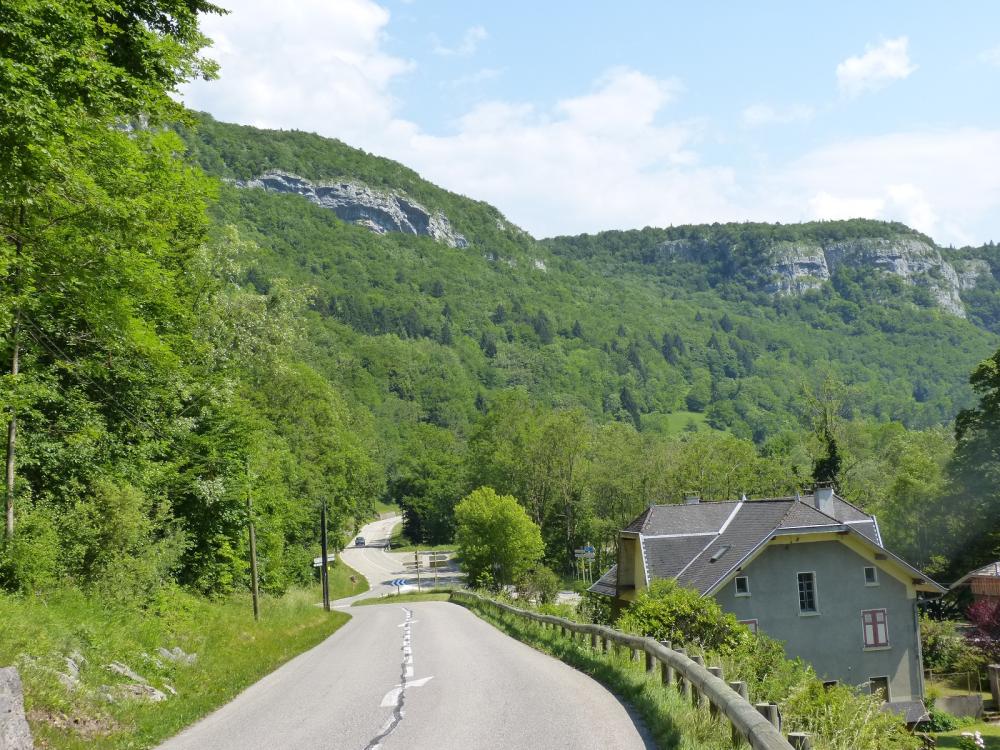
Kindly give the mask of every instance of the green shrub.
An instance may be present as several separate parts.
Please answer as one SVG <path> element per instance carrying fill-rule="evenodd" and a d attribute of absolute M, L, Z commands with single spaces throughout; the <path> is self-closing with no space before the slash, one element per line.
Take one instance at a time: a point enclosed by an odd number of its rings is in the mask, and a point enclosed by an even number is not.
<path fill-rule="evenodd" d="M 518 597 L 527 601 L 539 604 L 548 604 L 555 601 L 560 585 L 560 579 L 552 570 L 544 566 L 538 566 L 521 574 L 515 584 Z"/>
<path fill-rule="evenodd" d="M 34 508 L 21 510 L 14 537 L 0 546 L 0 588 L 27 593 L 43 590 L 53 585 L 58 577 L 60 549 L 59 539 L 54 522 L 48 512 Z"/>
<path fill-rule="evenodd" d="M 724 612 L 715 600 L 702 596 L 695 590 L 682 587 L 672 580 L 662 579 L 653 582 L 618 619 L 616 626 L 623 631 L 652 637 L 656 639 L 695 645 L 711 650 L 734 648 L 750 635 L 749 631 L 737 621 L 733 615 Z"/>
<path fill-rule="evenodd" d="M 927 730 L 934 732 L 944 732 L 953 730 L 959 728 L 961 724 L 958 718 L 947 712 L 931 707 L 929 710 L 929 719 L 927 723 Z"/>
<path fill-rule="evenodd" d="M 882 700 L 878 697 L 860 693 L 844 684 L 826 688 L 818 680 L 810 680 L 799 685 L 781 706 L 785 717 L 786 728 L 791 731 L 806 731 L 822 738 L 822 746 L 828 750 L 915 750 L 921 746 L 920 742 L 906 730 L 905 724 L 894 714 L 882 711 Z"/>
<path fill-rule="evenodd" d="M 968 665 L 977 663 L 974 650 L 958 632 L 956 627 L 958 623 L 946 620 L 942 621 L 921 617 L 920 628 L 923 658 L 926 667 L 937 672 L 944 673 L 962 671 L 968 671 Z"/>
<path fill-rule="evenodd" d="M 578 615 L 585 621 L 597 624 L 609 626 L 614 622 L 614 617 L 611 598 L 594 592 L 584 592 L 578 605 Z"/>

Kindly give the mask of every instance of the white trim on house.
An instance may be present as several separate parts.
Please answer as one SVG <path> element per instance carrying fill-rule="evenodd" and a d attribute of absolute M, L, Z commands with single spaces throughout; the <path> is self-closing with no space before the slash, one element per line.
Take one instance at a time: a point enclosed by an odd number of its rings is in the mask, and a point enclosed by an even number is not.
<path fill-rule="evenodd" d="M 743 501 L 740 501 L 733 510 L 718 532 L 720 535 L 724 533 L 736 515 L 743 506 Z"/>

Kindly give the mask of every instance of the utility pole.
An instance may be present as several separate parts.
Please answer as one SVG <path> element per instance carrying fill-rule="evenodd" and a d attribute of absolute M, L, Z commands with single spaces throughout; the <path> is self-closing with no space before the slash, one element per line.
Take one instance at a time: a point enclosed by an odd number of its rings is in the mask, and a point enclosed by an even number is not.
<path fill-rule="evenodd" d="M 255 529 L 253 518 L 252 491 L 249 481 L 249 471 L 248 473 L 248 489 L 247 493 L 248 511 L 248 517 L 251 575 L 251 587 L 253 607 L 253 612 L 255 621 L 259 621 L 259 589 L 257 559 Z"/>
<path fill-rule="evenodd" d="M 322 562 L 321 575 L 323 599 L 323 607 L 325 611 L 330 611 L 329 584 L 327 567 L 328 563 L 327 515 L 326 504 L 326 500 L 324 499 L 321 511 L 321 550 Z"/>
<path fill-rule="evenodd" d="M 16 411 L 12 405 L 8 427 L 5 474 L 5 537 L 8 541 L 13 538 L 15 517 L 14 510 L 15 456 L 17 429 Z M 21 261 L 24 242 L 22 232 L 16 231 L 14 240 L 15 250 L 15 265 L 13 275 L 13 288 L 17 307 L 14 311 L 14 319 L 11 331 L 12 353 L 11 368 L 12 384 L 15 388 L 18 380 L 20 356 L 20 343 L 19 339 L 21 310 L 19 305 Z M 23 228 L 26 222 L 24 203 L 22 201 L 18 211 L 18 227 Z"/>
<path fill-rule="evenodd" d="M 415 550 L 414 553 L 415 565 L 417 581 L 418 593 L 420 590 L 420 573 L 419 554 L 419 550 Z"/>

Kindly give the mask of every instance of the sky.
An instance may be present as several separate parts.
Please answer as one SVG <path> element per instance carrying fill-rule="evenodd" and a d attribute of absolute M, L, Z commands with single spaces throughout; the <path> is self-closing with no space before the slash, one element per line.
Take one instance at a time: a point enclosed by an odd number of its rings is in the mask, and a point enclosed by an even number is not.
<path fill-rule="evenodd" d="M 315 132 L 403 163 L 438 185 L 496 206 L 512 221 L 538 237 L 608 230 L 722 221 L 797 221 L 862 217 L 901 221 L 950 246 L 977 245 L 1000 238 L 1000 4 L 993 2 L 933 3 L 920 0 L 869 2 L 663 2 L 570 0 L 482 2 L 450 0 L 219 0 L 230 15 L 205 17 L 202 29 L 215 42 L 207 54 L 222 65 L 219 80 L 189 82 L 179 93 L 185 104 L 227 122 Z"/>

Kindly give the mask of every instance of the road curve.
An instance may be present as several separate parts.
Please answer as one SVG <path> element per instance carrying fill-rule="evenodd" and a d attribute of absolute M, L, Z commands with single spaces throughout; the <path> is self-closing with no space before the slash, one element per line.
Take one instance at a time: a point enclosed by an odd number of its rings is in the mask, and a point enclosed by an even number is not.
<path fill-rule="evenodd" d="M 231 702 L 159 747 L 163 750 L 243 750 L 285 748 L 292 750 L 475 750 L 549 748 L 581 750 L 653 748 L 626 709 L 610 692 L 585 675 L 507 636 L 463 608 L 447 602 L 420 602 L 351 608 L 353 619 L 320 645 L 295 658 L 242 693 Z"/>

